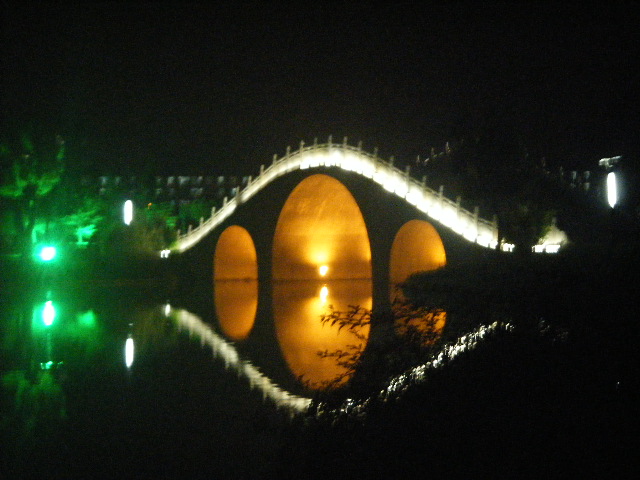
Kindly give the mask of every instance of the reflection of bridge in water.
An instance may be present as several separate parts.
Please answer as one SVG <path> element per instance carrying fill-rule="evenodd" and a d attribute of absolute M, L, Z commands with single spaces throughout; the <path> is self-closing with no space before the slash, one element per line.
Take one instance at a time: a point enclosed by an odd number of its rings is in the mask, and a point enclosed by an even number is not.
<path fill-rule="evenodd" d="M 355 342 L 352 335 L 320 323 L 320 317 L 329 304 L 339 311 L 353 304 L 377 311 L 388 309 L 393 288 L 414 272 L 438 269 L 448 262 L 464 263 L 496 247 L 498 239 L 496 222 L 482 219 L 477 208 L 471 213 L 445 197 L 443 186 L 437 192 L 411 177 L 409 170 L 402 172 L 376 156 L 345 144 L 334 144 L 329 140 L 328 144 L 304 146 L 280 159 L 276 159 L 231 200 L 225 200 L 223 207 L 196 228 L 179 237 L 173 250 L 180 253 L 181 270 L 194 282 L 214 282 L 216 313 L 221 330 L 232 341 L 250 343 L 254 337 L 273 338 L 280 347 L 286 363 L 295 376 L 319 383 L 329 380 L 340 373 L 328 366 L 333 360 L 319 358 L 317 351 L 342 349 Z M 369 334 L 367 327 L 358 333 L 367 338 Z M 273 322 L 265 322 L 261 318 L 273 318 Z"/>
<path fill-rule="evenodd" d="M 226 341 L 196 315 L 184 309 L 171 309 L 168 304 L 165 308 L 165 315 L 174 317 L 178 328 L 188 331 L 189 335 L 198 339 L 202 345 L 211 348 L 214 358 L 223 362 L 226 369 L 236 370 L 238 377 L 247 381 L 250 388 L 260 390 L 263 400 L 270 400 L 280 409 L 286 410 L 292 415 L 307 411 L 310 405 L 310 398 L 291 394 L 276 384 L 249 361 L 242 359 L 232 343 Z M 440 368 L 460 354 L 472 350 L 480 341 L 497 332 L 512 330 L 512 325 L 496 323 L 481 327 L 457 339 L 455 343 L 446 345 L 435 358 L 389 380 L 389 386 L 375 395 L 382 399 L 390 399 L 399 397 L 411 386 L 425 381 L 430 370 Z M 347 400 L 339 407 L 342 413 L 358 416 L 362 413 L 370 399 Z"/>

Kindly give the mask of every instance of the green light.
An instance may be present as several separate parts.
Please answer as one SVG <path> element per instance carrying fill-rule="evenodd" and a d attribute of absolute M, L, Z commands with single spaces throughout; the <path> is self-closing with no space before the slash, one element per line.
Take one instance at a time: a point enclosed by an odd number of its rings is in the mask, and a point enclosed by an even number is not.
<path fill-rule="evenodd" d="M 49 370 L 62 366 L 64 362 L 63 361 L 57 362 L 57 363 L 50 360 L 46 362 L 41 362 L 40 365 L 41 370 Z"/>
<path fill-rule="evenodd" d="M 41 362 L 40 365 L 42 370 L 49 370 L 53 367 L 54 363 L 53 361 L 50 361 L 46 362 Z"/>
<path fill-rule="evenodd" d="M 85 312 L 78 313 L 77 318 L 79 326 L 80 325 L 87 328 L 96 328 L 97 324 L 97 318 L 93 310 L 89 310 Z"/>
<path fill-rule="evenodd" d="M 56 314 L 55 308 L 52 301 L 48 300 L 44 305 L 42 313 L 42 319 L 45 326 L 51 326 L 55 320 Z"/>
<path fill-rule="evenodd" d="M 43 246 L 40 251 L 39 256 L 42 261 L 48 262 L 54 259 L 57 253 L 56 248 L 53 246 Z"/>

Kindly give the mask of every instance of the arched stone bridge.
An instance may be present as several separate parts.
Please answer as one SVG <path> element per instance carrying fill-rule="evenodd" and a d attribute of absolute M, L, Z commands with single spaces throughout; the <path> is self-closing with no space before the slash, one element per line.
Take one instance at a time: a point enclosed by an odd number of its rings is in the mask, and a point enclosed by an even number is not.
<path fill-rule="evenodd" d="M 346 143 L 336 144 L 330 140 L 326 144 L 301 145 L 298 150 L 277 158 L 243 189 L 196 228 L 179 237 L 174 246 L 182 276 L 195 284 L 214 285 L 216 317 L 225 336 L 234 341 L 276 337 L 289 368 L 296 375 L 322 382 L 337 374 L 317 365 L 317 351 L 336 348 L 335 332 L 320 328 L 318 320 L 323 308 L 330 304 L 344 309 L 349 305 L 358 305 L 375 310 L 388 309 L 394 286 L 416 271 L 432 270 L 449 263 L 472 262 L 477 255 L 493 254 L 498 241 L 496 223 L 480 218 L 478 209 L 471 213 L 443 195 L 443 188 L 434 191 L 391 164 Z M 273 318 L 274 322 L 254 323 L 255 318 Z M 262 357 L 270 360 L 275 355 L 267 354 Z"/>
<path fill-rule="evenodd" d="M 213 253 L 219 248 L 217 277 L 234 276 L 299 279 L 318 276 L 320 267 L 328 266 L 327 277 L 332 278 L 363 277 L 381 279 L 374 284 L 374 304 L 385 304 L 391 284 L 399 282 L 415 271 L 436 268 L 443 265 L 450 256 L 483 248 L 496 249 L 497 239 L 497 223 L 480 218 L 478 209 L 471 213 L 443 195 L 443 188 L 435 191 L 378 157 L 354 146 L 329 142 L 324 144 L 300 145 L 299 149 L 273 161 L 269 167 L 261 167 L 259 176 L 250 180 L 247 186 L 199 225 L 180 236 L 172 248 L 174 252 L 199 259 L 191 262 L 194 270 L 213 278 Z M 245 271 L 231 272 L 231 263 L 243 262 Z M 247 265 L 257 261 L 257 273 Z M 246 253 L 255 247 L 255 261 L 252 253 Z"/>

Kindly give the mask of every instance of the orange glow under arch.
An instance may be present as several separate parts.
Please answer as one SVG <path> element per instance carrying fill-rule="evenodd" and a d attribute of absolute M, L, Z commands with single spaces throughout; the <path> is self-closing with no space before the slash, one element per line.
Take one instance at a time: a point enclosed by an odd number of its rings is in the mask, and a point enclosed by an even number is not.
<path fill-rule="evenodd" d="M 242 227 L 235 225 L 229 227 L 220 235 L 215 249 L 214 260 L 214 298 L 217 318 L 223 333 L 232 340 L 242 340 L 248 337 L 253 327 L 257 310 L 258 296 L 258 275 L 257 256 L 254 243 L 248 231 Z"/>
<path fill-rule="evenodd" d="M 305 179 L 293 190 L 280 213 L 274 238 L 273 255 L 273 280 L 294 280 L 317 279 L 321 266 L 328 266 L 326 279 L 371 278 L 371 248 L 363 216 L 353 196 L 341 182 L 327 175 L 315 174 Z"/>
<path fill-rule="evenodd" d="M 390 263 L 390 292 L 391 300 L 403 298 L 402 294 L 396 289 L 397 285 L 405 281 L 411 274 L 422 271 L 430 271 L 443 267 L 446 263 L 446 252 L 440 236 L 434 227 L 430 223 L 420 220 L 411 220 L 402 226 L 395 237 L 392 245 Z M 445 310 L 434 310 L 427 313 L 421 318 L 415 318 L 406 323 L 398 324 L 397 327 L 401 332 L 411 325 L 425 332 L 433 332 L 440 335 L 445 325 L 447 316 Z"/>
<path fill-rule="evenodd" d="M 318 351 L 346 349 L 347 345 L 360 342 L 346 329 L 339 331 L 337 326 L 321 325 L 321 315 L 328 312 L 327 306 L 331 305 L 337 310 L 347 310 L 349 305 L 359 305 L 370 310 L 372 302 L 371 248 L 363 216 L 353 196 L 340 181 L 327 175 L 316 174 L 308 177 L 298 184 L 288 198 L 280 214 L 275 231 L 272 255 L 273 303 L 276 334 L 285 359 L 294 375 L 306 381 L 311 388 L 320 388 L 324 382 L 331 381 L 344 372 L 332 358 L 320 358 Z M 357 332 L 368 339 L 368 325 Z"/>
<path fill-rule="evenodd" d="M 390 283 L 392 290 L 399 284 L 403 282 L 413 273 L 438 269 L 446 264 L 446 252 L 440 236 L 432 224 L 422 220 L 411 220 L 403 225 L 395 236 L 392 246 L 390 260 Z"/>

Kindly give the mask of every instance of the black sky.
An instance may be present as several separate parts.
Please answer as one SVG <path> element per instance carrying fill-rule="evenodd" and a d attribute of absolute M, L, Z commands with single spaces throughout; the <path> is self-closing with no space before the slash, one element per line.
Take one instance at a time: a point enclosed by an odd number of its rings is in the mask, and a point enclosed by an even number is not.
<path fill-rule="evenodd" d="M 216 6 L 155 3 L 146 5 L 108 4 L 94 6 L 4 5 L 2 23 L 2 104 L 4 133 L 31 123 L 37 131 L 61 134 L 67 141 L 70 159 L 88 170 L 98 172 L 253 173 L 274 154 L 305 140 L 348 137 L 354 143 L 361 139 L 367 149 L 378 146 L 382 155 L 411 159 L 461 134 L 490 123 L 506 126 L 524 136 L 534 155 L 544 155 L 559 163 L 589 167 L 602 156 L 622 154 L 634 159 L 638 157 L 638 99 L 639 9 L 631 3 L 589 9 L 579 4 L 560 8 L 547 3 L 531 6 L 500 4 L 477 6 L 466 3 L 429 7 L 397 2 L 381 6 L 350 2 L 276 7 L 267 3 L 236 3 Z"/>

